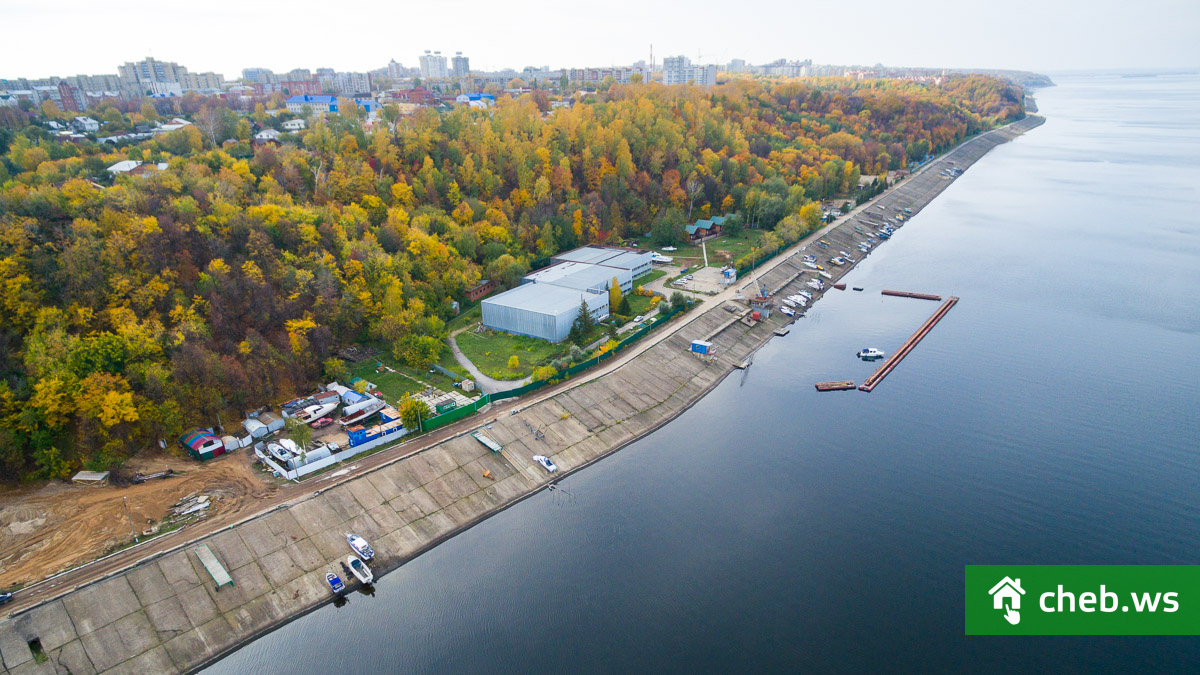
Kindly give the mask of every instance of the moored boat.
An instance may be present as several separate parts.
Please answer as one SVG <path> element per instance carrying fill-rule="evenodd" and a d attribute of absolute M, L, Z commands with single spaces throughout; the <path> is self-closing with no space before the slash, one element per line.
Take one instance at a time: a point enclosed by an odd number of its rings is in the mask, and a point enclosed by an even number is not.
<path fill-rule="evenodd" d="M 857 354 L 858 357 L 864 360 L 873 360 L 881 358 L 886 355 L 883 351 L 876 348 L 862 348 Z"/>
<path fill-rule="evenodd" d="M 360 556 L 363 560 L 368 561 L 374 557 L 375 553 L 373 549 L 365 539 L 355 534 L 347 534 L 347 539 L 348 543 L 358 556 Z"/>
<path fill-rule="evenodd" d="M 367 565 L 362 560 L 352 555 L 347 557 L 347 564 L 353 574 L 362 584 L 367 585 L 372 584 L 374 579 L 373 574 Z"/>
<path fill-rule="evenodd" d="M 330 587 L 332 592 L 336 594 L 340 593 L 346 588 L 339 576 L 331 572 L 326 574 L 326 580 Z"/>

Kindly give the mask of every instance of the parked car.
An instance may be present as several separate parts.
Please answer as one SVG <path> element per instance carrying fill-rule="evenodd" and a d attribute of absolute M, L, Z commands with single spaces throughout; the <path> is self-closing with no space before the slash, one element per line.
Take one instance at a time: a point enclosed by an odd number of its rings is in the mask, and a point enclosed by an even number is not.
<path fill-rule="evenodd" d="M 638 315 L 632 320 L 636 323 L 643 321 L 646 317 L 643 315 Z"/>
<path fill-rule="evenodd" d="M 328 417 L 324 417 L 315 421 L 311 423 L 311 427 L 315 429 L 321 429 L 333 423 L 333 419 Z"/>
<path fill-rule="evenodd" d="M 11 592 L 4 592 L 0 594 L 0 605 L 5 604 L 13 599 L 13 596 Z"/>

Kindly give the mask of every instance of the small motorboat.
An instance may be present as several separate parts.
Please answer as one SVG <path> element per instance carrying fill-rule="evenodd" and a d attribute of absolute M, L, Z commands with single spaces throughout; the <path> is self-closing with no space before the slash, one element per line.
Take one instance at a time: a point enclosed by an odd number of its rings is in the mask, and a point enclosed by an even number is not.
<path fill-rule="evenodd" d="M 796 293 L 799 295 L 806 298 L 806 299 L 811 300 L 812 296 L 811 292 L 806 291 L 802 290 L 800 290 Z"/>
<path fill-rule="evenodd" d="M 788 308 L 792 308 L 796 307 L 796 303 L 790 298 L 783 298 L 782 303 L 786 306 L 784 309 Z"/>
<path fill-rule="evenodd" d="M 793 317 L 795 315 L 795 311 L 789 307 L 780 307 L 780 312 L 789 317 Z"/>
<path fill-rule="evenodd" d="M 365 561 L 369 561 L 374 557 L 375 553 L 373 549 L 365 539 L 355 534 L 347 534 L 347 539 L 348 543 L 355 553 Z"/>
<path fill-rule="evenodd" d="M 833 280 L 832 279 L 832 275 L 826 271 L 822 270 L 823 271 L 819 271 L 819 275 L 827 279 Z"/>
<path fill-rule="evenodd" d="M 536 455 L 531 458 L 537 462 L 549 473 L 555 473 L 558 469 L 556 465 L 547 457 L 543 455 Z"/>
<path fill-rule="evenodd" d="M 347 564 L 353 574 L 362 584 L 367 585 L 373 583 L 374 578 L 372 573 L 368 566 L 361 560 L 352 555 L 347 557 Z"/>
<path fill-rule="evenodd" d="M 820 281 L 816 279 L 813 279 L 806 282 L 806 285 L 814 289 L 814 290 L 818 290 L 821 288 Z"/>
<path fill-rule="evenodd" d="M 817 259 L 816 258 L 816 257 L 810 254 L 806 254 L 802 259 L 804 262 L 808 262 L 815 263 Z"/>
<path fill-rule="evenodd" d="M 331 572 L 326 574 L 326 580 L 330 587 L 333 593 L 338 594 L 345 590 L 345 586 L 339 576 Z"/>
<path fill-rule="evenodd" d="M 817 269 L 817 267 L 816 263 L 808 261 L 804 261 L 802 264 L 807 267 L 811 269 Z"/>
<path fill-rule="evenodd" d="M 885 357 L 884 352 L 876 348 L 863 348 L 856 354 L 860 359 L 867 360 L 873 360 Z"/>

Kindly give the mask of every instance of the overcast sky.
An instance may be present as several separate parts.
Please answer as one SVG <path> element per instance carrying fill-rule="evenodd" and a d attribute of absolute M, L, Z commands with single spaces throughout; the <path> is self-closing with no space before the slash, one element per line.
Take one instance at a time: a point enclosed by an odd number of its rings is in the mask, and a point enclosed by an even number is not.
<path fill-rule="evenodd" d="M 244 67 L 259 66 L 282 72 L 296 67 L 364 71 L 384 66 L 392 58 L 409 67 L 426 48 L 466 54 L 474 69 L 624 65 L 649 56 L 652 43 L 656 60 L 680 53 L 703 62 L 726 63 L 734 57 L 758 64 L 779 58 L 811 59 L 816 63 L 950 67 L 1010 68 L 1040 71 L 1134 67 L 1200 67 L 1200 0 L 1045 0 L 1019 4 L 964 0 L 607 0 L 601 3 L 572 0 L 406 0 L 337 2 L 329 0 L 203 0 L 196 2 L 125 0 L 0 0 L 0 25 L 6 26 L 0 45 L 0 77 L 36 77 L 115 73 L 119 64 L 148 56 L 180 63 L 193 72 L 216 71 L 233 80 Z"/>

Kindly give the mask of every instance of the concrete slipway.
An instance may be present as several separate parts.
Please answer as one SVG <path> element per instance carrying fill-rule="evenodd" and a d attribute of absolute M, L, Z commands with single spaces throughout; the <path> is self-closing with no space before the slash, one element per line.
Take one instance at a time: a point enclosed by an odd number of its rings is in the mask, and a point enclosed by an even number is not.
<path fill-rule="evenodd" d="M 0 673 L 149 673 L 194 671 L 251 639 L 331 600 L 323 575 L 349 553 L 343 533 L 355 532 L 368 538 L 377 550 L 375 574 L 386 573 L 441 541 L 546 486 L 552 478 L 528 459 L 532 454 L 550 455 L 562 474 L 577 470 L 665 424 L 699 399 L 774 334 L 787 318 L 778 313 L 751 328 L 730 313 L 715 309 L 687 318 L 667 337 L 607 375 L 561 391 L 496 421 L 487 433 L 505 448 L 496 456 L 468 435 L 461 435 L 356 478 L 203 539 L 235 581 L 219 591 L 188 545 L 55 597 L 0 622 Z M 906 207 L 918 211 L 951 183 L 937 172 L 952 165 L 965 169 L 990 149 L 1042 123 L 1042 118 L 1032 117 L 967 142 L 872 203 L 893 212 Z M 808 276 L 795 251 L 760 277 L 761 285 L 784 296 L 802 289 Z M 834 251 L 861 240 L 853 218 L 821 235 Z M 701 360 L 687 351 L 694 339 L 711 340 L 716 346 L 716 360 Z M 37 662 L 29 642 L 36 640 L 47 659 Z M 828 270 L 837 278 L 850 269 L 845 267 Z M 531 426 L 545 435 L 537 440 Z"/>

